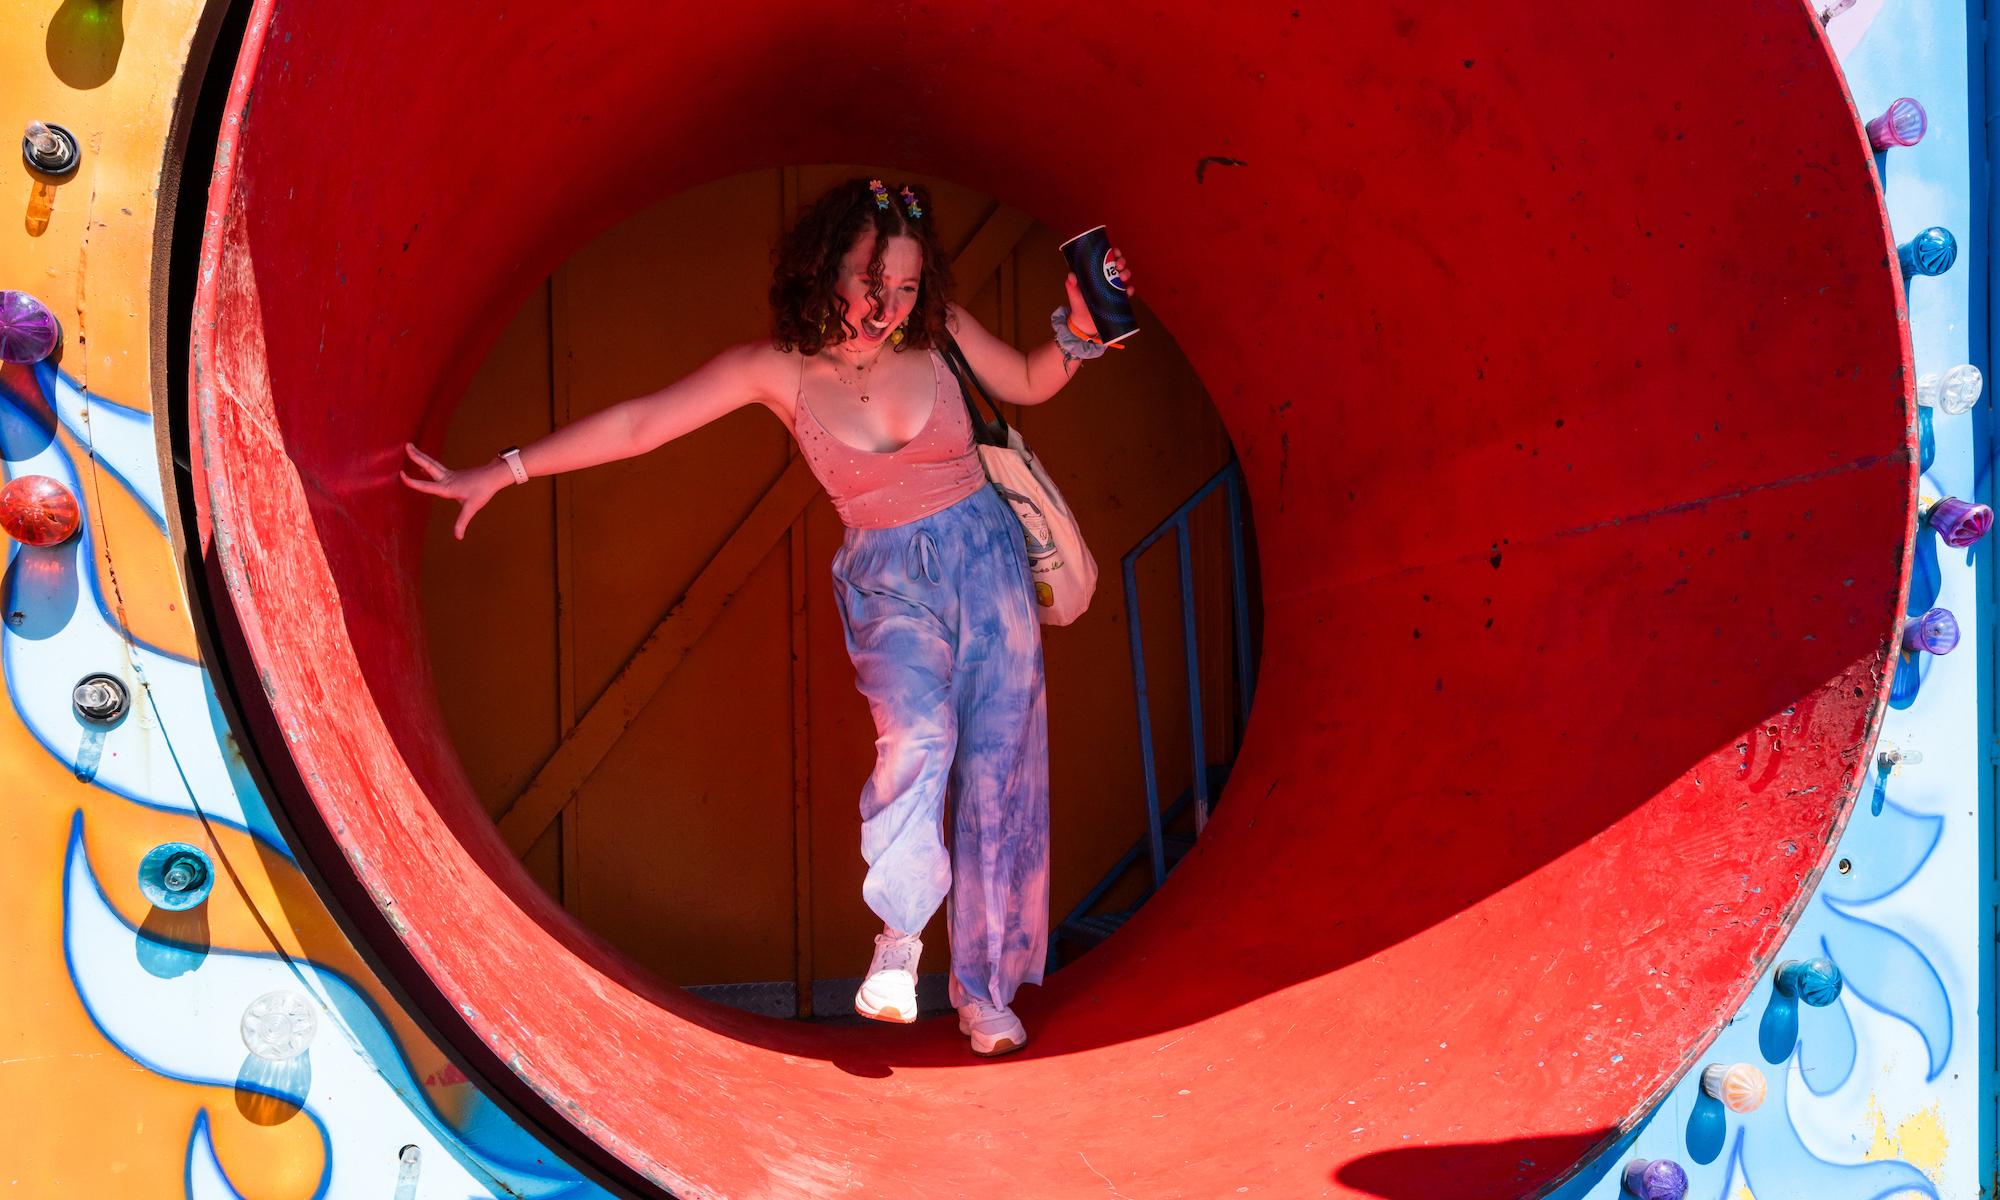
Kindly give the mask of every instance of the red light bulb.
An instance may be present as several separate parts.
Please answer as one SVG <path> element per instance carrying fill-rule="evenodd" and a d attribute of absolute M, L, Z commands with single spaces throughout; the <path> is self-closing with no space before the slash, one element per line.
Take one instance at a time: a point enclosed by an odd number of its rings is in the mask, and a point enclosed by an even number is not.
<path fill-rule="evenodd" d="M 0 488 L 0 526 L 8 535 L 25 544 L 41 547 L 55 546 L 74 536 L 80 525 L 80 510 L 76 499 L 63 484 L 47 476 L 29 475 L 16 478 Z"/>

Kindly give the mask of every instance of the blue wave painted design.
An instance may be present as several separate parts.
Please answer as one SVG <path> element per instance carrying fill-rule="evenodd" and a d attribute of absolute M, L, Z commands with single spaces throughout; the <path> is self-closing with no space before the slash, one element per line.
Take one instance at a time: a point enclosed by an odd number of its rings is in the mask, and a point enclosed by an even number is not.
<path fill-rule="evenodd" d="M 30 396 L 0 381 L 0 409 L 7 413 L 0 421 L 0 459 L 5 459 L 9 479 L 22 474 L 43 474 L 62 482 L 87 512 L 91 498 L 72 460 L 53 434 L 57 423 L 69 428 L 62 414 L 63 396 L 77 396 L 74 386 L 46 388 Z M 146 512 L 161 537 L 167 532 L 160 511 L 158 467 L 153 466 L 145 477 L 151 485 L 147 491 L 138 490 L 121 478 L 108 459 L 94 458 L 100 475 L 118 482 Z M 138 639 L 120 623 L 114 611 L 95 586 L 94 570 L 89 595 L 102 621 L 125 639 L 155 655 L 190 664 L 194 661 Z M 98 558 L 97 534 L 87 519 L 74 541 L 83 548 L 80 560 L 94 564 Z M 34 378 L 39 385 L 45 376 L 55 382 L 67 384 L 59 375 L 39 369 Z M 153 449 L 149 421 L 140 431 L 149 456 Z M 71 432 L 81 446 L 92 442 Z M 122 423 L 106 416 L 107 426 L 114 427 Z M 100 405 L 96 411 L 108 414 L 114 409 Z"/>
<path fill-rule="evenodd" d="M 242 763 L 231 760 L 222 749 L 230 742 L 208 674 L 199 667 L 149 655 L 78 614 L 55 639 L 20 637 L 14 628 L 0 628 L 0 667 L 17 716 L 42 749 L 78 776 L 123 799 L 152 809 L 194 815 L 248 833 L 288 859 L 293 855 Z M 123 677 L 133 695 L 133 708 L 115 727 L 104 729 L 82 723 L 71 706 L 69 691 L 72 682 L 97 670 Z M 17 606 L 18 590 L 6 593 L 9 610 Z M 16 563 L 28 551 L 16 549 Z"/>
<path fill-rule="evenodd" d="M 7 613 L 23 613 L 20 623 L 0 622 L 0 669 L 18 717 L 43 749 L 79 776 L 130 802 L 165 811 L 193 814 L 247 832 L 287 858 L 292 855 L 244 765 L 223 748 L 232 743 L 209 677 L 199 664 L 145 645 L 111 619 L 93 567 L 100 550 L 88 520 L 76 538 L 56 548 L 13 546 L 0 592 Z M 43 396 L 25 403 L 11 386 L 0 399 L 0 452 L 10 477 L 25 473 L 48 474 L 82 497 L 78 473 L 53 435 L 54 417 Z M 82 723 L 70 707 L 69 684 L 97 670 L 123 677 L 134 694 L 134 711 L 109 731 Z"/>
<path fill-rule="evenodd" d="M 1947 987 L 1930 959 L 1908 938 L 1862 915 L 1862 910 L 1897 893 L 1912 882 L 1931 859 L 1943 835 L 1944 818 L 1910 811 L 1888 800 L 1857 830 L 1864 843 L 1849 860 L 1855 864 L 1850 875 L 1831 874 L 1823 880 L 1813 908 L 1829 914 L 1825 921 L 1813 921 L 1822 953 L 1843 965 L 1847 987 L 1868 1004 L 1913 1026 L 1924 1040 L 1928 1060 L 1927 1083 L 1940 1077 L 1953 1047 L 1953 1008 Z"/>
<path fill-rule="evenodd" d="M 1866 853 L 1853 859 L 1850 874 L 1831 872 L 1821 880 L 1818 896 L 1848 906 L 1878 902 L 1909 884 L 1927 863 L 1942 837 L 1945 823 L 1942 817 L 1915 813 L 1885 798 L 1882 808 L 1866 825 Z"/>
<path fill-rule="evenodd" d="M 1859 1046 L 1852 1020 L 1843 1005 L 1835 1004 L 1822 1011 L 1824 1015 L 1816 1021 L 1810 1035 L 1800 1034 L 1797 1038 L 1795 1052 L 1801 1081 L 1809 1091 L 1820 1096 L 1832 1095 L 1851 1079 L 1859 1058 Z"/>
<path fill-rule="evenodd" d="M 1732 1146 L 1729 1168 L 1717 1200 L 1730 1200 L 1746 1188 L 1751 1195 L 1837 1197 L 1841 1200 L 1886 1200 L 1914 1192 L 1937 1200 L 1938 1190 L 1922 1172 L 1904 1162 L 1884 1161 L 1853 1164 L 1833 1164 L 1812 1154 L 1795 1136 L 1788 1146 L 1759 1129 L 1759 1138 L 1752 1139 L 1746 1130 L 1739 1130 Z M 1791 1131 L 1789 1120 L 1782 1127 Z"/>
<path fill-rule="evenodd" d="M 183 1178 L 186 1200 L 248 1200 L 227 1177 L 216 1154 L 211 1135 L 208 1115 L 205 1109 L 197 1112 L 189 1139 Z M 324 1171 L 315 1195 L 324 1194 L 327 1182 Z"/>
<path fill-rule="evenodd" d="M 1867 965 L 1867 970 L 1846 969 L 1846 987 L 1869 1004 L 1912 1025 L 1924 1040 L 1930 1062 L 1926 1082 L 1934 1081 L 1943 1071 L 1953 1044 L 1952 1007 L 1947 989 L 1934 966 L 1907 938 L 1883 926 L 1851 916 L 1829 900 L 1827 907 L 1834 913 L 1834 924 L 1822 937 L 1823 951 L 1837 962 Z"/>
<path fill-rule="evenodd" d="M 150 516 L 155 527 L 163 536 L 167 531 L 164 516 L 164 491 L 153 424 L 149 413 L 106 402 L 79 387 L 72 379 L 45 360 L 34 368 L 34 377 L 46 397 L 52 397 L 54 417 L 78 444 L 88 447 L 100 470 L 126 490 Z"/>
<path fill-rule="evenodd" d="M 120 1052 L 155 1074 L 189 1083 L 232 1088 L 292 1107 L 319 1131 L 329 1164 L 317 1195 L 374 1194 L 354 1158 L 366 1148 L 379 1151 L 387 1164 L 402 1145 L 417 1144 L 423 1153 L 426 1193 L 575 1200 L 604 1194 L 544 1151 L 532 1162 L 502 1157 L 451 1128 L 417 1082 L 382 1015 L 362 992 L 337 973 L 307 961 L 239 951 L 208 951 L 195 968 L 162 978 L 143 969 L 137 944 L 154 939 L 131 925 L 109 904 L 87 858 L 79 812 L 73 819 L 63 874 L 65 959 L 79 1000 L 96 1028 Z M 236 1028 L 242 1010 L 254 997 L 283 988 L 308 996 L 319 1008 L 320 1031 L 303 1059 L 282 1065 L 247 1059 Z"/>
<path fill-rule="evenodd" d="M 393 1151 L 408 1143 L 426 1148 L 425 1195 L 505 1195 L 540 1200 L 604 1196 L 481 1097 L 462 1130 L 453 1130 L 420 1086 L 386 1021 L 361 992 L 335 973 L 275 956 L 211 951 L 204 936 L 152 922 L 135 931 L 110 909 L 83 856 L 78 820 L 65 867 L 65 954 L 78 995 L 99 1030 L 134 1061 L 171 1079 L 233 1087 L 312 1123 L 326 1156 L 315 1196 L 380 1195 L 362 1170 L 335 1170 L 381 1124 L 416 1124 L 430 1136 L 399 1130 L 384 1168 L 393 1179 Z M 146 643 L 119 622 L 97 584 L 98 534 L 86 520 L 78 537 L 57 549 L 15 548 L 0 588 L 9 612 L 23 612 L 21 624 L 0 627 L 0 666 L 21 721 L 48 753 L 106 791 L 144 807 L 188 814 L 245 831 L 285 858 L 292 856 L 247 768 L 237 755 L 211 679 L 199 664 Z M 0 380 L 0 455 L 9 477 L 32 472 L 56 478 L 86 505 L 90 496 L 57 428 L 90 450 L 95 487 L 123 486 L 164 538 L 163 487 L 149 414 L 101 402 L 45 363 L 30 374 L 10 368 Z M 206 1044 L 186 1028 L 221 975 L 260 976 L 266 991 L 288 984 L 314 995 L 326 1014 L 318 1046 L 303 1059 L 273 1066 L 223 1047 L 206 1062 L 189 1059 L 189 1048 Z M 67 682 L 97 669 L 124 676 L 133 690 L 134 711 L 109 732 L 83 726 L 69 708 Z M 205 1111 L 191 1133 L 184 1186 L 203 1200 L 242 1200 L 216 1160 Z M 192 993 L 161 992 L 160 984 L 195 987 Z M 146 994 L 143 1012 L 119 1007 Z"/>

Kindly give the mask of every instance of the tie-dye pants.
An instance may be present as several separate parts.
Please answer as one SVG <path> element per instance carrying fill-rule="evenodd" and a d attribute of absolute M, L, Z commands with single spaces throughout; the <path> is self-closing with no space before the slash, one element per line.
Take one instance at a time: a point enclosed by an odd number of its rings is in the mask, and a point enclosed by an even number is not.
<path fill-rule="evenodd" d="M 903 526 L 848 530 L 833 563 L 834 590 L 860 692 L 868 699 L 878 733 L 876 765 L 861 794 L 862 854 L 869 867 L 863 888 L 865 902 L 889 926 L 901 932 L 921 932 L 948 893 L 952 1004 L 975 999 L 1010 1004 L 1020 983 L 1040 983 L 1048 935 L 1048 762 L 1042 649 L 1022 531 L 1009 505 L 987 486 L 960 502 Z M 950 790 L 951 836 L 948 850 L 943 834 L 947 782 Z"/>

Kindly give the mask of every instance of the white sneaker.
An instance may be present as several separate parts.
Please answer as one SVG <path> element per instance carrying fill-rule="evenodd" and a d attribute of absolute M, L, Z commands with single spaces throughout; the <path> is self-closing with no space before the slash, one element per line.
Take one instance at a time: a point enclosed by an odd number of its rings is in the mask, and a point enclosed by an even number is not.
<path fill-rule="evenodd" d="M 917 934 L 899 934 L 886 929 L 875 938 L 875 950 L 869 971 L 856 995 L 855 1008 L 857 1013 L 869 1019 L 897 1023 L 913 1023 L 917 1018 L 916 977 L 922 946 Z"/>
<path fill-rule="evenodd" d="M 985 1001 L 973 1001 L 958 1008 L 960 1032 L 970 1037 L 970 1049 L 977 1055 L 989 1057 L 1005 1054 L 1022 1048 L 1028 1042 L 1024 1026 L 1009 1007 Z"/>

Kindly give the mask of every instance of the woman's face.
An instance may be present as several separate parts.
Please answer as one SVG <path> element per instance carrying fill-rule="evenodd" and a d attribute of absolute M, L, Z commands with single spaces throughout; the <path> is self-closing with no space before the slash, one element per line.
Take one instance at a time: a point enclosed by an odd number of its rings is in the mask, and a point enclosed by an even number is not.
<path fill-rule="evenodd" d="M 880 311 L 875 310 L 869 294 L 871 285 L 868 273 L 877 235 L 873 229 L 866 230 L 843 257 L 836 293 L 845 304 L 848 321 L 860 332 L 855 346 L 861 349 L 875 349 L 911 314 L 917 302 L 922 266 L 921 244 L 909 236 L 892 236 L 883 255 Z"/>

